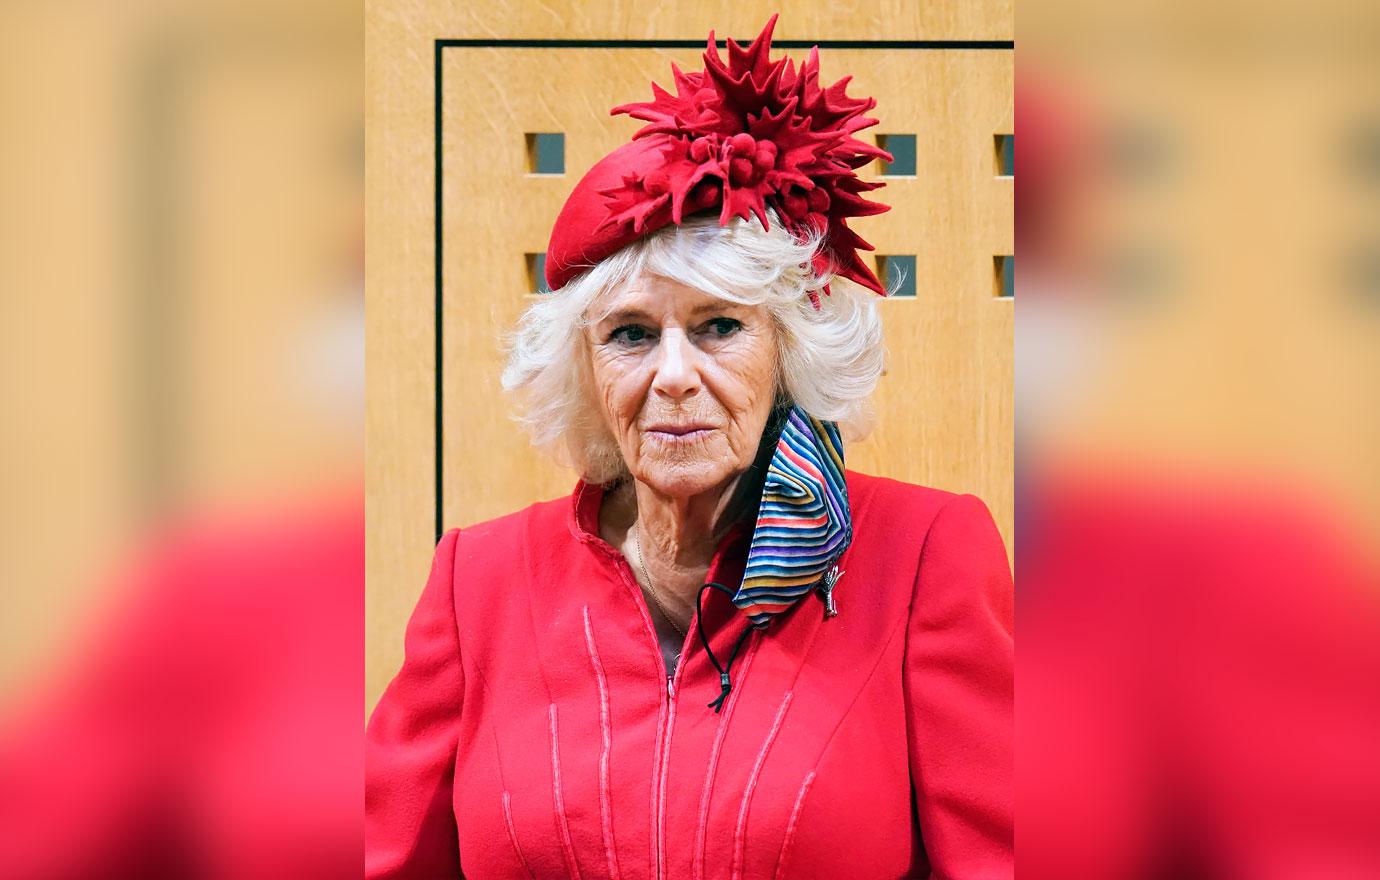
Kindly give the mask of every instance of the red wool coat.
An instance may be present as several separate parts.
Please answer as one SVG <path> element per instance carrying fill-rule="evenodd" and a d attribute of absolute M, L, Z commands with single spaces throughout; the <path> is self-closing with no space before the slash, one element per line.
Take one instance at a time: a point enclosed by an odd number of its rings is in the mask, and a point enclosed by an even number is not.
<path fill-rule="evenodd" d="M 581 483 L 570 498 L 536 504 L 503 518 L 445 534 L 406 634 L 406 661 L 378 704 L 368 727 L 366 790 L 366 875 L 370 878 L 672 878 L 995 878 L 1012 876 L 1012 585 L 1006 554 L 989 512 L 978 499 L 846 472 L 855 535 L 834 592 L 839 615 L 826 619 L 819 594 L 811 594 L 747 639 L 731 668 L 732 692 L 719 715 L 705 705 L 720 693 L 720 681 L 692 627 L 674 680 L 669 682 L 647 605 L 625 559 L 597 534 L 601 489 Z M 716 656 L 724 660 L 748 621 L 723 593 L 707 591 L 704 625 Z M 725 539 L 710 569 L 710 579 L 737 588 L 748 544 L 742 533 Z"/>

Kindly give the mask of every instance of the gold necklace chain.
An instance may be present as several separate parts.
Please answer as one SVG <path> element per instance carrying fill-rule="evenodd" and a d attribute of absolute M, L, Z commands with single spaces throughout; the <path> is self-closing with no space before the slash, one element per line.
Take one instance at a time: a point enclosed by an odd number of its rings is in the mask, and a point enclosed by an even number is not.
<path fill-rule="evenodd" d="M 640 523 L 634 526 L 633 533 L 635 544 L 638 554 L 639 566 L 643 573 L 648 585 L 648 590 L 657 606 L 674 629 L 684 637 L 688 630 L 682 629 L 659 598 L 656 588 L 645 565 L 645 558 L 640 541 Z"/>

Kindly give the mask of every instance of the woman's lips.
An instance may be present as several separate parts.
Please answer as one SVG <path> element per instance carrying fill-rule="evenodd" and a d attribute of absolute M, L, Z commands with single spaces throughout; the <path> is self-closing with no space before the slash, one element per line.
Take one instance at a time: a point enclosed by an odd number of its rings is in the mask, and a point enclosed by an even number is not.
<path fill-rule="evenodd" d="M 710 426 L 698 425 L 657 425 L 645 428 L 643 432 L 656 439 L 668 442 L 690 442 L 701 438 L 714 429 Z"/>

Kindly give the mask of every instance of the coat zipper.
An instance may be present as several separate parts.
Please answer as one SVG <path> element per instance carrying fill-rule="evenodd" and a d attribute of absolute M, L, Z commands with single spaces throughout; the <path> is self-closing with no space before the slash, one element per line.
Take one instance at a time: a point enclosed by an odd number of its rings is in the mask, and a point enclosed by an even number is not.
<path fill-rule="evenodd" d="M 673 674 L 667 675 L 665 689 L 659 693 L 660 722 L 659 726 L 661 747 L 654 756 L 652 781 L 654 796 L 654 804 L 652 820 L 656 880 L 665 880 L 664 854 L 662 843 L 664 835 L 664 772 L 669 757 L 671 728 L 673 728 L 680 678 L 688 659 L 687 655 L 693 641 L 692 636 L 697 625 L 698 608 L 693 613 L 685 635 L 680 657 Z M 660 644 L 646 599 L 626 559 L 619 555 L 617 561 L 620 574 L 633 594 L 647 630 L 659 668 L 664 672 L 664 660 Z"/>

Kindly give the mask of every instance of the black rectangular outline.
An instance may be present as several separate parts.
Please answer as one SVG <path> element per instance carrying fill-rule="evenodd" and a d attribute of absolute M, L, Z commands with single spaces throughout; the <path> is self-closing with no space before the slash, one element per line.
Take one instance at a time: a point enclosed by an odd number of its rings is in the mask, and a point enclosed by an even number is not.
<path fill-rule="evenodd" d="M 444 438 L 444 396 L 443 227 L 443 55 L 446 48 L 537 48 L 560 49 L 605 48 L 641 49 L 654 48 L 707 48 L 707 40 L 633 39 L 623 40 L 585 39 L 474 39 L 436 38 L 434 42 L 434 273 L 434 446 L 435 540 L 438 544 L 443 534 Z M 940 40 L 773 40 L 773 47 L 781 49 L 808 49 L 816 46 L 823 49 L 908 50 L 1015 50 L 1014 40 Z M 715 41 L 720 48 L 726 48 L 726 39 Z"/>

